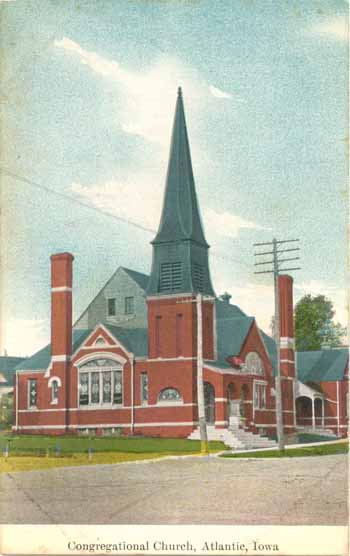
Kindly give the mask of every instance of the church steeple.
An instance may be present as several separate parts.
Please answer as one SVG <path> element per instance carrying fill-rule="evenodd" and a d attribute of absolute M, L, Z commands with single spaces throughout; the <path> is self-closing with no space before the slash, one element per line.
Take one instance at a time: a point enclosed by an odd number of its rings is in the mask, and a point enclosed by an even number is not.
<path fill-rule="evenodd" d="M 162 215 L 158 232 L 152 243 L 165 242 L 189 239 L 195 241 L 201 245 L 208 246 L 204 236 L 198 205 L 195 188 L 189 144 L 187 132 L 181 88 L 179 86 L 174 120 L 171 143 Z"/>
<path fill-rule="evenodd" d="M 208 261 L 208 245 L 205 239 L 198 204 L 195 188 L 189 143 L 188 139 L 181 87 L 178 92 L 172 135 L 164 199 L 161 219 L 158 231 L 152 243 L 153 247 L 153 259 L 152 270 L 148 288 L 148 295 L 159 295 L 173 293 L 190 293 L 199 292 L 214 295 L 210 277 Z"/>

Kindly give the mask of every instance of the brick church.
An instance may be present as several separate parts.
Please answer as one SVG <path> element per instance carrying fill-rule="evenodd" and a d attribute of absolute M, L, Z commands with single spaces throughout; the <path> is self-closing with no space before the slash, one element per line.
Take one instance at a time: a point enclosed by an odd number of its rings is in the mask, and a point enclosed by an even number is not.
<path fill-rule="evenodd" d="M 231 446 L 263 446 L 272 442 L 266 438 L 276 434 L 275 399 L 276 346 L 274 340 L 260 329 L 255 319 L 230 302 L 230 294 L 216 295 L 211 279 L 208 256 L 209 246 L 205 238 L 196 194 L 181 89 L 177 100 L 163 206 L 158 232 L 152 242 L 153 257 L 150 276 L 120 266 L 73 325 L 72 311 L 73 256 L 68 252 L 51 255 L 51 343 L 17 366 L 14 391 L 15 419 L 13 430 L 18 433 L 37 434 L 115 434 L 198 438 L 197 385 L 198 358 L 203 361 L 205 411 L 209 439 L 222 439 Z M 324 431 L 341 436 L 347 432 L 348 351 L 342 348 L 295 354 L 293 320 L 293 282 L 291 276 L 281 275 L 279 279 L 280 299 L 280 358 L 284 432 L 292 436 L 298 429 Z M 198 315 L 202 326 L 202 342 L 197 342 Z"/>

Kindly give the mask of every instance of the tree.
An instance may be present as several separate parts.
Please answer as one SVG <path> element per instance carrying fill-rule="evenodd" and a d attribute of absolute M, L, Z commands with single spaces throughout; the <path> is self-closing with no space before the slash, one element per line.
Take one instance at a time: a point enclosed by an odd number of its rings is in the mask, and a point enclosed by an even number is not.
<path fill-rule="evenodd" d="M 13 421 L 13 393 L 5 394 L 0 398 L 0 428 L 8 429 L 12 427 Z"/>
<path fill-rule="evenodd" d="M 319 350 L 323 347 L 337 347 L 342 344 L 346 330 L 340 323 L 335 323 L 333 320 L 335 313 L 332 302 L 323 295 L 313 296 L 309 294 L 301 298 L 295 307 L 295 328 L 296 350 L 301 351 Z"/>

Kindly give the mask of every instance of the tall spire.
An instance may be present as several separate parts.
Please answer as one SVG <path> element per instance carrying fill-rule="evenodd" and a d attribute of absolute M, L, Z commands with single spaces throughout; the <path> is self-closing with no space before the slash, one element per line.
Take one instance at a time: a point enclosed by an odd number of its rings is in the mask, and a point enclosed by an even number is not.
<path fill-rule="evenodd" d="M 210 277 L 208 258 L 208 245 L 205 238 L 201 221 L 194 181 L 189 144 L 186 126 L 181 87 L 178 92 L 172 136 L 164 199 L 161 219 L 158 231 L 153 241 L 153 256 L 152 269 L 147 291 L 148 295 L 152 296 L 165 295 L 177 293 L 193 293 L 198 292 L 210 295 L 214 295 Z"/>
<path fill-rule="evenodd" d="M 200 244 L 207 246 L 201 221 L 195 188 L 189 144 L 186 125 L 181 87 L 179 86 L 172 135 L 164 201 L 160 225 L 156 236 L 152 243 L 165 242 L 190 239 Z"/>

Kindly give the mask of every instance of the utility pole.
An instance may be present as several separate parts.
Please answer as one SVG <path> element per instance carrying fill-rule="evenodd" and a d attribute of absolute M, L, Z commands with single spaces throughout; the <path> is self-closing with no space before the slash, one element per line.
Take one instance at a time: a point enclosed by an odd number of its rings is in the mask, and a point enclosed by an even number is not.
<path fill-rule="evenodd" d="M 274 317 L 275 321 L 275 338 L 277 354 L 277 365 L 275 381 L 276 391 L 276 420 L 278 444 L 278 448 L 283 451 L 285 447 L 283 425 L 283 409 L 281 385 L 280 358 L 280 326 L 279 293 L 279 276 L 280 272 L 284 272 L 301 269 L 299 268 L 280 268 L 280 264 L 289 261 L 299 260 L 301 257 L 295 257 L 280 259 L 279 256 L 281 253 L 299 251 L 299 247 L 278 250 L 279 245 L 291 243 L 300 241 L 299 239 L 291 240 L 281 240 L 279 241 L 274 238 L 271 242 L 252 244 L 256 247 L 269 246 L 273 251 L 267 251 L 254 253 L 255 257 L 272 255 L 272 260 L 256 262 L 254 266 L 267 265 L 272 265 L 272 269 L 253 272 L 256 274 L 273 274 L 274 278 L 274 307 L 275 313 Z"/>
<path fill-rule="evenodd" d="M 195 298 L 187 301 L 176 302 L 179 303 L 196 303 L 197 323 L 197 405 L 199 429 L 201 446 L 201 454 L 208 456 L 209 452 L 207 430 L 205 411 L 204 385 L 203 378 L 203 330 L 202 307 L 202 303 L 203 299 L 215 299 L 210 296 L 204 296 L 200 293 L 197 293 Z"/>
<path fill-rule="evenodd" d="M 198 416 L 201 445 L 201 454 L 209 454 L 208 446 L 207 427 L 205 415 L 204 383 L 203 382 L 203 340 L 202 297 L 202 293 L 197 293 L 196 297 L 197 317 L 197 396 Z"/>

